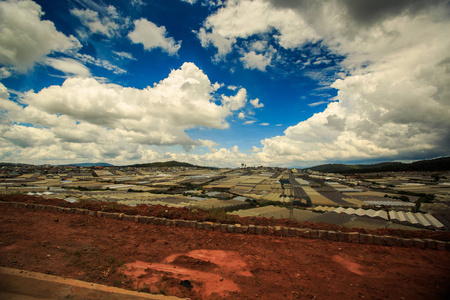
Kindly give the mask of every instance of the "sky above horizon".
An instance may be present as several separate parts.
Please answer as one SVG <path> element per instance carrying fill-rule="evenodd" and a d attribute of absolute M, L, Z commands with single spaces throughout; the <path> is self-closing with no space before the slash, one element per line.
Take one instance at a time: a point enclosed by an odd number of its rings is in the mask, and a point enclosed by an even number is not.
<path fill-rule="evenodd" d="M 450 1 L 390 0 L 373 1 L 345 0 L 308 1 L 292 0 L 37 0 L 0 0 L 0 161 L 37 164 L 54 164 L 100 162 L 121 165 L 173 160 L 218 167 L 258 166 L 303 167 L 326 163 L 367 163 L 392 160 L 407 161 L 450 155 Z"/>

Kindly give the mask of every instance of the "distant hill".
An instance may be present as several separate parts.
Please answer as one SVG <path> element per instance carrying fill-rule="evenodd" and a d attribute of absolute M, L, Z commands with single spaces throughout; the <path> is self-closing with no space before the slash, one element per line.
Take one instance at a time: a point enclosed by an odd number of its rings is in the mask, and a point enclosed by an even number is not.
<path fill-rule="evenodd" d="M 129 165 L 126 167 L 135 167 L 139 168 L 152 167 L 193 167 L 209 169 L 212 167 L 197 166 L 189 163 L 174 161 L 168 161 L 166 162 L 158 162 L 139 164 Z"/>
<path fill-rule="evenodd" d="M 341 164 L 328 164 L 320 165 L 309 168 L 304 168 L 315 171 L 331 173 L 344 173 L 348 174 L 361 173 L 388 172 L 415 171 L 450 171 L 450 157 L 444 157 L 430 160 L 426 160 L 418 161 L 411 163 L 391 162 L 387 162 L 375 164 L 366 165 L 360 164 L 353 165 Z"/>
<path fill-rule="evenodd" d="M 5 167 L 20 166 L 33 166 L 29 164 L 18 163 L 14 163 L 0 162 L 0 167 Z"/>
<path fill-rule="evenodd" d="M 109 167 L 113 167 L 115 166 L 107 163 L 80 163 L 78 164 L 68 164 L 68 166 L 72 166 L 87 167 L 94 167 L 98 166 Z"/>

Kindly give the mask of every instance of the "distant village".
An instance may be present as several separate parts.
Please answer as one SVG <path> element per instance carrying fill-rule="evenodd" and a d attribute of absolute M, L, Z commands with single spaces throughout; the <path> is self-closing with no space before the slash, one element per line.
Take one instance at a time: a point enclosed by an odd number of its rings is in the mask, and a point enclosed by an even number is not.
<path fill-rule="evenodd" d="M 70 202 L 95 201 L 118 203 L 133 206 L 143 204 L 209 210 L 224 210 L 229 214 L 273 218 L 290 218 L 298 221 L 321 222 L 348 227 L 357 227 L 369 229 L 392 228 L 411 230 L 448 230 L 450 226 L 450 172 L 395 172 L 352 174 L 321 173 L 316 171 L 267 167 L 257 167 L 225 168 L 219 169 L 181 166 L 167 167 L 119 167 L 99 166 L 91 167 L 69 166 L 3 164 L 0 168 L 0 194 L 17 193 L 63 199 Z"/>

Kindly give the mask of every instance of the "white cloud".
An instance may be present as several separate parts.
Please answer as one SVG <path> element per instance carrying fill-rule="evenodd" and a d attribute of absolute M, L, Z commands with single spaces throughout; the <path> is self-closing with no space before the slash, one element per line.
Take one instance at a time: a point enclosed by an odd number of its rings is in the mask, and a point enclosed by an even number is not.
<path fill-rule="evenodd" d="M 274 27 L 281 33 L 276 36 L 278 43 L 285 48 L 296 48 L 300 44 L 306 41 L 313 41 L 317 40 L 317 35 L 313 29 L 294 11 L 290 9 L 279 9 L 275 7 L 268 2 L 263 0 L 257 0 L 253 1 L 229 1 L 215 13 L 209 16 L 205 21 L 202 28 L 197 32 L 203 47 L 212 45 L 218 49 L 218 58 L 223 59 L 232 49 L 238 38 L 244 39 L 271 31 Z M 254 50 L 261 48 L 262 44 L 254 44 L 256 48 Z M 267 64 L 267 58 L 263 61 Z"/>
<path fill-rule="evenodd" d="M 14 153 L 17 159 L 27 161 L 32 158 L 42 162 L 48 153 L 55 152 L 49 157 L 75 157 L 124 159 L 126 154 L 135 149 L 141 153 L 139 157 L 145 157 L 146 149 L 152 145 L 204 146 L 212 149 L 216 145 L 213 141 L 201 140 L 192 140 L 185 132 L 189 128 L 203 127 L 223 129 L 229 126 L 225 119 L 232 114 L 230 107 L 215 105 L 214 86 L 202 71 L 192 63 L 184 63 L 180 69 L 173 70 L 166 79 L 144 89 L 127 88 L 113 84 L 101 83 L 92 78 L 69 78 L 60 86 L 51 86 L 38 92 L 29 91 L 20 98 L 26 108 L 8 99 L 9 95 L 5 87 L 0 84 L 0 107 L 6 123 L 0 126 L 0 143 L 5 146 L 0 152 L 0 157 L 6 159 L 7 153 Z M 233 100 L 229 104 L 235 106 L 241 100 Z"/>
<path fill-rule="evenodd" d="M 40 6 L 34 2 L 29 0 L 19 1 L 0 1 L 0 64 L 13 67 L 20 72 L 24 72 L 50 53 L 59 52 L 65 52 L 78 49 L 80 45 L 79 41 L 72 36 L 68 37 L 57 30 L 52 22 L 47 20 L 41 21 L 43 13 Z"/>
<path fill-rule="evenodd" d="M 243 63 L 245 68 L 248 69 L 257 69 L 261 71 L 266 71 L 266 67 L 270 65 L 271 61 L 271 57 L 261 54 L 256 54 L 255 51 L 252 51 L 248 53 L 245 53 L 243 57 L 239 58 Z"/>
<path fill-rule="evenodd" d="M 113 72 L 115 74 L 123 74 L 127 73 L 127 71 L 109 62 L 109 61 L 96 58 L 90 55 L 77 53 L 75 56 L 81 61 L 82 61 L 87 64 L 91 64 L 108 70 Z"/>
<path fill-rule="evenodd" d="M 307 104 L 309 107 L 314 107 L 322 104 L 326 104 L 330 102 L 328 101 L 318 101 L 316 102 L 315 102 Z"/>
<path fill-rule="evenodd" d="M 1 67 L 0 70 L 0 79 L 2 79 L 10 77 L 14 73 L 16 69 L 15 68 L 10 66 L 11 67 Z"/>
<path fill-rule="evenodd" d="M 144 0 L 131 0 L 131 5 L 136 7 L 139 8 L 142 6 L 143 6 L 147 5 L 142 1 Z"/>
<path fill-rule="evenodd" d="M 167 37 L 167 32 L 165 27 L 163 26 L 158 27 L 157 25 L 143 18 L 135 21 L 134 22 L 135 27 L 133 31 L 128 34 L 128 36 L 132 41 L 134 43 L 142 43 L 145 49 L 150 51 L 156 48 L 160 48 L 171 55 L 176 55 L 181 46 L 181 42 L 177 42 L 171 37 Z"/>
<path fill-rule="evenodd" d="M 222 36 L 214 31 L 208 31 L 203 28 L 199 28 L 201 29 L 196 33 L 201 42 L 202 47 L 207 48 L 212 45 L 217 48 L 218 52 L 215 57 L 216 62 L 218 60 L 224 59 L 227 54 L 231 52 L 232 46 L 237 40 L 234 38 L 226 38 Z"/>
<path fill-rule="evenodd" d="M 249 154 L 241 153 L 237 147 L 218 149 L 214 141 L 192 140 L 186 133 L 187 129 L 196 127 L 227 128 L 226 118 L 247 105 L 247 92 L 242 88 L 233 96 L 211 95 L 218 89 L 194 64 L 186 64 L 155 85 L 142 90 L 102 83 L 90 78 L 68 78 L 62 86 L 53 86 L 37 92 L 29 92 L 20 98 L 26 108 L 10 100 L 5 87 L 0 84 L 0 109 L 7 112 L 0 120 L 0 158 L 4 161 L 12 160 L 30 162 L 59 160 L 64 157 L 71 161 L 83 159 L 102 160 L 107 157 L 114 163 L 132 160 L 176 159 L 199 164 L 218 166 L 259 165 L 299 165 L 303 162 L 320 161 L 392 158 L 413 158 L 418 155 L 447 155 L 450 144 L 450 76 L 448 72 L 450 47 L 448 8 L 441 1 L 420 2 L 424 10 L 410 1 L 388 2 L 382 7 L 371 11 L 353 1 L 330 0 L 317 2 L 261 0 L 247 1 L 227 1 L 205 21 L 197 34 L 204 47 L 213 46 L 217 48 L 217 58 L 224 58 L 232 51 L 243 53 L 254 51 L 255 55 L 268 55 L 267 36 L 274 37 L 278 46 L 295 51 L 310 41 L 320 41 L 321 46 L 345 58 L 338 66 L 345 71 L 330 83 L 314 73 L 310 76 L 337 90 L 336 102 L 328 103 L 321 112 L 286 129 L 282 135 L 262 140 L 262 150 Z M 6 74 L 16 67 L 24 70 L 51 53 L 76 48 L 76 42 L 58 32 L 50 21 L 41 21 L 40 7 L 31 1 L 2 1 L 0 13 L 4 15 L 7 7 L 31 17 L 19 18 L 29 21 L 21 24 L 11 18 L 0 18 L 1 30 L 12 29 L 13 35 L 0 34 L 0 61 L 4 66 L 1 71 Z M 135 28 L 136 36 L 147 50 L 159 47 L 172 54 L 177 53 L 180 45 L 167 36 L 166 30 L 151 23 L 156 30 L 157 42 L 145 40 Z M 203 155 L 163 152 L 157 145 L 174 145 L 208 147 L 211 152 Z M 310 64 L 327 61 L 319 56 Z M 261 104 L 255 99 L 248 102 L 255 107 Z M 247 120 L 243 124 L 255 124 L 256 120 Z M 28 39 L 20 40 L 22 31 Z M 43 43 L 48 38 L 53 46 Z M 221 105 L 216 104 L 217 99 L 223 100 Z M 54 44 L 51 39 L 59 36 Z M 39 45 L 37 52 L 32 45 Z"/>
<path fill-rule="evenodd" d="M 261 52 L 265 51 L 268 47 L 268 42 L 266 41 L 261 40 L 257 40 L 252 43 L 250 47 L 253 51 L 260 52 Z"/>
<path fill-rule="evenodd" d="M 216 91 L 224 86 L 224 85 L 225 84 L 216 82 L 213 84 L 213 88 L 215 92 Z"/>
<path fill-rule="evenodd" d="M 264 104 L 259 102 L 259 99 L 257 98 L 250 100 L 251 105 L 255 108 L 260 108 L 264 107 Z"/>
<path fill-rule="evenodd" d="M 43 129 L 26 126 L 20 125 L 14 125 L 9 128 L 9 130 L 3 133 L 3 138 L 11 142 L 20 147 L 26 148 L 27 147 L 40 147 L 52 145 L 54 138 L 53 134 L 50 131 Z"/>
<path fill-rule="evenodd" d="M 245 119 L 245 113 L 244 112 L 240 112 L 238 115 L 238 118 L 241 119 Z"/>
<path fill-rule="evenodd" d="M 131 60 L 136 60 L 136 58 L 134 58 L 132 54 L 127 52 L 119 52 L 113 51 L 116 55 L 123 59 L 123 58 Z"/>
<path fill-rule="evenodd" d="M 24 98 L 24 102 L 31 106 L 53 114 L 63 114 L 76 120 L 120 130 L 130 130 L 139 138 L 142 133 L 146 138 L 150 137 L 143 133 L 147 130 L 161 138 L 166 137 L 181 138 L 186 136 L 177 131 L 197 126 L 203 126 L 217 128 L 225 128 L 227 125 L 224 119 L 229 114 L 229 110 L 210 102 L 213 89 L 206 75 L 192 63 L 185 63 L 180 69 L 172 71 L 168 77 L 151 88 L 140 90 L 132 88 L 125 88 L 112 84 L 102 84 L 91 78 L 83 79 L 75 78 L 66 80 L 62 86 L 52 86 L 37 93 L 28 92 Z M 153 130 L 160 130 L 161 132 L 151 132 Z M 173 134 L 169 131 L 173 129 Z"/>
<path fill-rule="evenodd" d="M 241 163 L 245 163 L 248 165 L 257 165 L 252 163 L 252 157 L 244 153 L 240 152 L 238 146 L 233 146 L 231 149 L 221 148 L 215 151 L 201 155 L 181 153 L 166 153 L 165 160 L 173 160 L 184 161 L 189 162 L 193 164 L 209 166 L 228 167 L 232 166 L 237 167 L 241 165 Z"/>
<path fill-rule="evenodd" d="M 88 77 L 91 75 L 90 71 L 87 67 L 75 60 L 68 58 L 48 58 L 45 60 L 45 64 L 50 66 L 55 69 L 59 70 L 67 75 L 71 76 L 76 75 L 74 76 Z"/>
<path fill-rule="evenodd" d="M 338 67 L 329 66 L 326 71 L 332 73 L 341 72 L 333 77 L 324 78 L 323 74 L 310 72 L 309 75 L 323 85 L 337 89 L 336 102 L 328 103 L 324 111 L 287 129 L 283 135 L 262 140 L 264 147 L 258 158 L 266 162 L 282 160 L 288 162 L 384 158 L 394 157 L 401 158 L 425 155 L 447 155 L 450 137 L 450 75 L 446 70 L 450 65 L 448 57 L 450 50 L 450 22 L 448 18 L 448 1 L 427 2 L 397 1 L 378 6 L 363 6 L 354 1 L 320 1 L 316 2 L 263 0 L 243 1 L 230 1 L 206 19 L 199 33 L 203 45 L 207 43 L 215 46 L 222 58 L 235 49 L 246 47 L 256 53 L 267 51 L 266 36 L 276 30 L 275 38 L 279 46 L 295 51 L 310 42 L 321 42 L 321 46 L 345 58 Z M 328 64 L 327 57 L 318 56 L 312 63 Z M 228 43 L 227 48 L 223 47 L 224 42 L 216 43 L 222 39 Z M 319 101 L 308 105 L 313 106 L 326 103 Z"/>
<path fill-rule="evenodd" d="M 114 6 L 109 6 L 105 9 L 106 15 L 100 17 L 98 12 L 90 9 L 79 9 L 75 8 L 69 11 L 78 18 L 79 18 L 82 24 L 88 28 L 91 34 L 99 34 L 104 35 L 110 38 L 117 35 L 119 31 L 120 27 L 117 21 L 119 16 Z"/>
<path fill-rule="evenodd" d="M 235 96 L 228 96 L 222 95 L 222 104 L 226 107 L 233 111 L 238 110 L 242 108 L 246 105 L 247 101 L 247 92 L 245 88 L 241 88 L 237 93 Z"/>
<path fill-rule="evenodd" d="M 198 1 L 196 0 L 182 0 L 180 1 L 188 3 L 192 5 L 196 3 Z"/>
<path fill-rule="evenodd" d="M 260 126 L 269 126 L 270 124 L 265 122 L 264 123 L 260 123 Z"/>
<path fill-rule="evenodd" d="M 210 140 L 206 140 L 200 139 L 198 141 L 201 146 L 205 146 L 208 147 L 209 150 L 213 152 L 214 151 L 216 151 L 215 147 L 219 145 L 215 142 Z"/>

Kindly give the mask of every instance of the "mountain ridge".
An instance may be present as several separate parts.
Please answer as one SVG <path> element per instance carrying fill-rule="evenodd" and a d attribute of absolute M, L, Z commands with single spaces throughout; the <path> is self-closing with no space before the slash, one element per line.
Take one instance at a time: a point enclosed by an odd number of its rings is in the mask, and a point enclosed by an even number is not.
<path fill-rule="evenodd" d="M 168 161 L 164 162 L 156 162 L 139 164 L 127 165 L 124 167 L 136 167 L 140 168 L 145 167 L 193 167 L 209 169 L 214 167 L 199 166 L 184 162 L 172 161 Z"/>
<path fill-rule="evenodd" d="M 450 171 L 450 157 L 444 157 L 435 159 L 415 161 L 411 163 L 393 162 L 385 162 L 374 164 L 325 164 L 303 169 L 301 170 L 309 170 L 330 173 L 345 173 L 349 174 L 362 173 L 390 172 L 413 171 Z"/>

